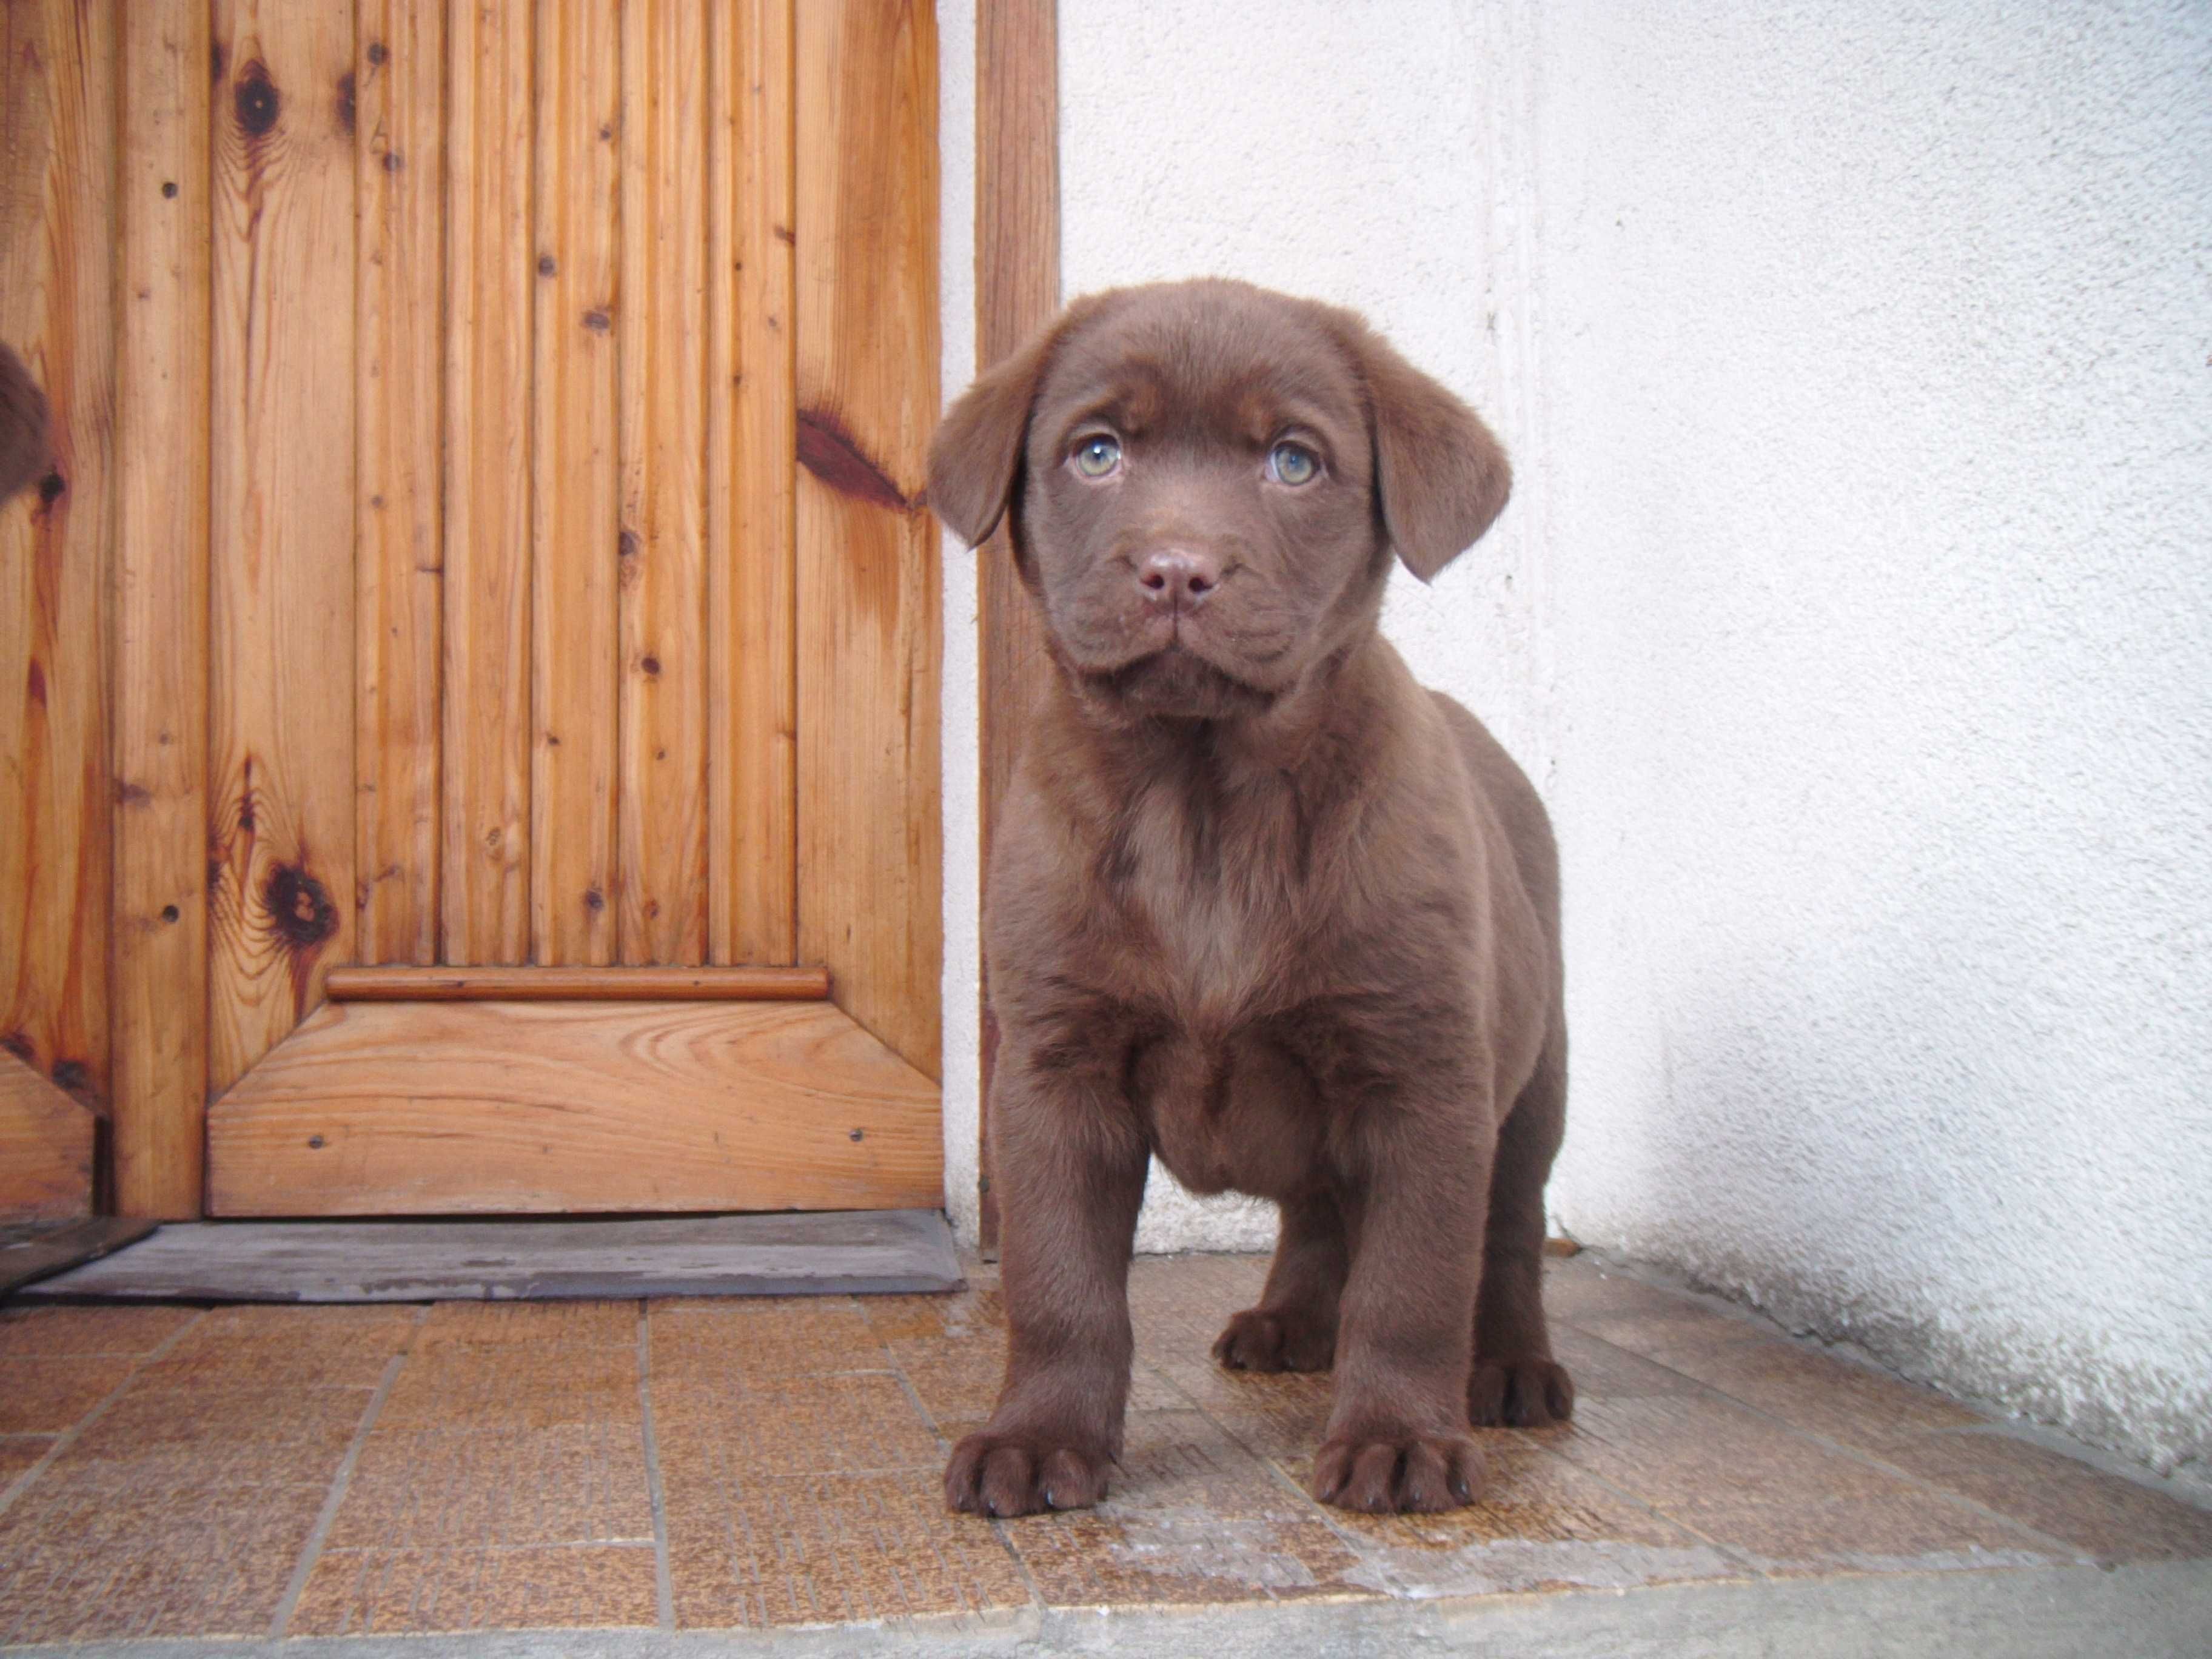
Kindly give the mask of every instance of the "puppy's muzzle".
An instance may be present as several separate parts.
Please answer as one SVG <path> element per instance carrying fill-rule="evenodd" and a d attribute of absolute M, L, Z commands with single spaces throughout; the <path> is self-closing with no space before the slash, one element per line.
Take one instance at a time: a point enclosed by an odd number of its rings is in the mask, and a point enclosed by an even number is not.
<path fill-rule="evenodd" d="M 1182 548 L 1166 548 L 1148 553 L 1137 563 L 1136 580 L 1144 603 L 1154 612 L 1183 613 L 1200 607 L 1219 585 L 1221 572 L 1218 562 L 1203 554 Z"/>

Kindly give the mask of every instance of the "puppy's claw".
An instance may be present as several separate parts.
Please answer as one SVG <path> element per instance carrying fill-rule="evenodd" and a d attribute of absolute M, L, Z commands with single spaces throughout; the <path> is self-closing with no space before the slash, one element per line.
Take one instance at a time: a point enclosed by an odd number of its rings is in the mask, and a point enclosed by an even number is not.
<path fill-rule="evenodd" d="M 1212 1351 L 1215 1360 L 1227 1369 L 1262 1372 L 1328 1370 L 1334 1364 L 1334 1333 L 1323 1322 L 1291 1309 L 1253 1308 L 1234 1314 L 1215 1342 Z"/>
<path fill-rule="evenodd" d="M 1105 1495 L 1107 1459 L 1084 1450 L 1032 1437 L 994 1435 L 987 1431 L 964 1437 L 956 1447 L 945 1474 L 945 1495 L 949 1510 L 1000 1518 L 1093 1505 Z"/>
<path fill-rule="evenodd" d="M 1471 1376 L 1468 1391 L 1469 1421 L 1475 1426 L 1546 1427 L 1571 1419 L 1576 1397 L 1571 1377 L 1564 1366 L 1547 1358 L 1533 1357 L 1478 1361 Z"/>
<path fill-rule="evenodd" d="M 1474 1502 L 1483 1486 L 1483 1468 L 1480 1452 L 1467 1438 L 1379 1434 L 1342 1437 L 1325 1443 L 1317 1454 L 1310 1489 L 1317 1500 L 1359 1512 L 1377 1514 L 1444 1511 Z"/>

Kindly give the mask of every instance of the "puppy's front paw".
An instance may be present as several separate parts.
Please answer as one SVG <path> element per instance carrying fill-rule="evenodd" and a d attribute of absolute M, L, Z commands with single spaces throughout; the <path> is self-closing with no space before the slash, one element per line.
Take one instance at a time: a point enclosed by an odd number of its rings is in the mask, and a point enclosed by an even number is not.
<path fill-rule="evenodd" d="M 1478 1360 L 1471 1376 L 1468 1392 L 1469 1420 L 1475 1426 L 1542 1427 L 1568 1419 L 1572 1414 L 1576 1394 L 1571 1376 L 1564 1367 L 1548 1358 L 1526 1357 L 1518 1358 Z"/>
<path fill-rule="evenodd" d="M 1379 1434 L 1346 1436 L 1324 1443 L 1316 1455 L 1310 1489 L 1316 1498 L 1339 1507 L 1367 1513 L 1438 1512 L 1472 1504 L 1483 1490 L 1485 1474 L 1481 1455 L 1468 1437 Z"/>
<path fill-rule="evenodd" d="M 964 1437 L 956 1446 L 945 1473 L 945 1501 L 950 1510 L 1002 1517 L 1094 1505 L 1106 1494 L 1108 1458 L 1061 1442 L 1058 1437 L 994 1435 L 987 1430 Z"/>
<path fill-rule="evenodd" d="M 1328 1370 L 1334 1363 L 1334 1332 L 1291 1311 L 1255 1308 L 1235 1313 L 1212 1348 L 1218 1363 L 1229 1369 L 1263 1372 Z"/>

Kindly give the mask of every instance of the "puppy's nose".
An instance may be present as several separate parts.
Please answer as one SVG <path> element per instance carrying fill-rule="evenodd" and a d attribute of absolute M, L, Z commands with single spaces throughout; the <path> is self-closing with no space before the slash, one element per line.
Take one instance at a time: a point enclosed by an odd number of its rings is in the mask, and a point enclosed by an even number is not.
<path fill-rule="evenodd" d="M 1177 547 L 1149 552 L 1138 565 L 1137 580 L 1147 601 L 1157 607 L 1181 610 L 1194 607 L 1204 600 L 1219 583 L 1218 563 L 1203 555 Z"/>

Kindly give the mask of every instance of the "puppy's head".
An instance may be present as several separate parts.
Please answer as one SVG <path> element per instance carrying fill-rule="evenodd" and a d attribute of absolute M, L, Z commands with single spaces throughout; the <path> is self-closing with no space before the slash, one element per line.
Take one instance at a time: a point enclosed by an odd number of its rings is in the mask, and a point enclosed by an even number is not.
<path fill-rule="evenodd" d="M 1095 694 L 1138 713 L 1218 719 L 1261 711 L 1373 625 L 1393 553 L 1425 581 L 1481 535 L 1505 504 L 1510 474 L 1498 442 L 1462 401 L 1412 367 L 1355 314 L 1231 282 L 1204 281 L 1112 291 L 1079 301 L 1037 338 L 978 380 L 946 415 L 932 448 L 929 488 L 932 507 L 963 538 L 978 544 L 1006 516 L 1023 578 L 1040 599 L 1060 664 Z"/>

